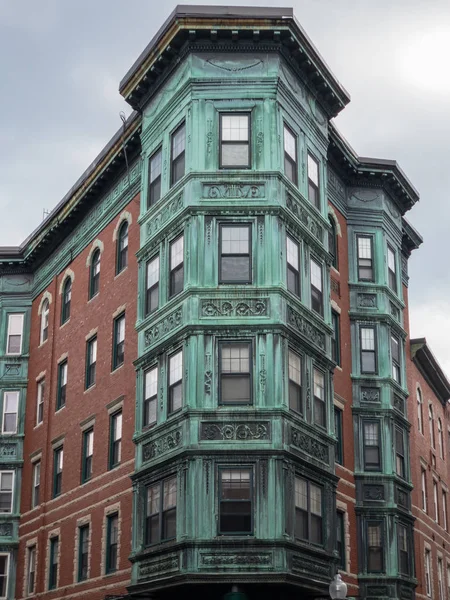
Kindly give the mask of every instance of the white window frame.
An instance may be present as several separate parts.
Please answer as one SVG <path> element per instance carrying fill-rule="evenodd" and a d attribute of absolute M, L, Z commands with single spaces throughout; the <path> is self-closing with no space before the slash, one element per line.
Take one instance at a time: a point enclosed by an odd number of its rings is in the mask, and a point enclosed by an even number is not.
<path fill-rule="evenodd" d="M 6 588 L 6 595 L 0 597 L 1 600 L 8 598 L 9 577 L 10 559 L 10 553 L 6 552 L 2 552 L 1 551 L 0 556 L 5 556 L 7 557 L 5 573 L 6 581 L 5 590 Z"/>
<path fill-rule="evenodd" d="M 439 524 L 439 513 L 438 492 L 438 486 L 437 481 L 433 479 L 433 491 L 434 511 L 434 519 L 437 524 Z"/>
<path fill-rule="evenodd" d="M 48 298 L 46 298 L 43 303 L 42 308 L 41 316 L 40 331 L 40 344 L 43 344 L 48 338 L 49 315 L 50 309 L 50 303 Z M 45 329 L 47 329 L 47 338 L 43 339 Z"/>
<path fill-rule="evenodd" d="M 423 400 L 422 393 L 420 389 L 421 388 L 417 388 L 416 393 L 417 402 L 418 418 L 418 429 L 419 433 L 423 434 L 424 433 L 423 422 Z"/>
<path fill-rule="evenodd" d="M 12 483 L 11 496 L 11 500 L 10 511 L 0 512 L 0 514 L 13 514 L 14 498 L 15 476 L 15 471 L 13 470 L 3 470 L 1 471 L 0 472 L 0 494 L 3 490 L 2 489 L 2 481 L 1 481 L 4 474 L 12 474 Z"/>
<path fill-rule="evenodd" d="M 446 490 L 442 490 L 442 501 L 443 521 L 443 526 L 446 531 L 448 530 L 447 511 L 447 494 Z"/>
<path fill-rule="evenodd" d="M 20 397 L 20 390 L 11 390 L 9 391 L 4 391 L 3 396 L 3 403 L 2 426 L 2 434 L 7 435 L 15 435 L 18 430 L 19 407 Z M 14 431 L 5 431 L 5 418 L 6 414 L 15 414 L 13 413 L 6 413 L 5 411 L 7 395 L 11 395 L 16 394 L 16 409 L 15 413 L 16 417 L 16 422 Z"/>
<path fill-rule="evenodd" d="M 23 338 L 24 313 L 10 313 L 8 316 L 8 327 L 7 332 L 6 351 L 6 355 L 13 356 L 18 356 L 22 354 Z M 19 352 L 9 352 L 9 339 L 11 335 L 16 336 L 20 334 L 12 333 L 11 334 L 12 317 L 20 317 L 21 321 L 20 343 L 20 347 Z"/>
<path fill-rule="evenodd" d="M 424 554 L 424 561 L 425 583 L 425 589 L 427 597 L 432 597 L 432 591 L 431 568 L 431 550 L 426 547 Z"/>
<path fill-rule="evenodd" d="M 426 479 L 426 470 L 422 468 L 421 471 L 421 483 L 422 505 L 422 509 L 426 514 L 427 512 L 427 500 Z"/>
<path fill-rule="evenodd" d="M 41 378 L 37 383 L 36 407 L 36 426 L 42 423 L 44 419 L 44 407 L 45 385 L 45 378 Z M 42 418 L 43 419 L 39 420 L 39 409 L 42 404 Z"/>
<path fill-rule="evenodd" d="M 37 547 L 35 543 L 34 545 L 27 547 L 27 555 L 26 559 L 27 561 L 26 570 L 27 568 L 26 575 L 26 595 L 29 596 L 35 594 L 36 584 L 36 577 L 37 555 Z M 33 586 L 30 586 L 30 576 L 32 572 L 30 568 L 32 563 L 32 556 L 34 556 L 34 572 L 33 570 L 34 575 Z"/>
<path fill-rule="evenodd" d="M 32 500 L 31 505 L 32 503 L 32 508 L 36 508 L 40 503 L 40 496 L 39 498 L 39 502 L 35 503 L 35 493 L 36 487 L 39 487 L 39 495 L 41 491 L 40 487 L 41 473 L 41 458 L 32 463 Z M 38 473 L 39 477 L 36 477 Z"/>

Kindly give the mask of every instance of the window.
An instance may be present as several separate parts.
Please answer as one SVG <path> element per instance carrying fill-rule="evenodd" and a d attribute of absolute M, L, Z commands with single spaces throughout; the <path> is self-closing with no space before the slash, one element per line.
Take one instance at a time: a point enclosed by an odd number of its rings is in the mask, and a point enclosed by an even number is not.
<path fill-rule="evenodd" d="M 294 411 L 303 414 L 302 387 L 302 364 L 301 357 L 289 349 L 289 408 Z"/>
<path fill-rule="evenodd" d="M 110 446 L 109 467 L 110 469 L 120 464 L 121 460 L 121 451 L 122 429 L 122 412 L 120 411 L 111 415 L 110 424 Z"/>
<path fill-rule="evenodd" d="M 397 383 L 401 384 L 400 365 L 400 344 L 398 336 L 391 335 L 391 350 L 392 372 L 392 377 Z"/>
<path fill-rule="evenodd" d="M 220 114 L 220 168 L 250 168 L 250 148 L 249 144 L 250 132 L 250 115 L 234 113 L 232 114 Z"/>
<path fill-rule="evenodd" d="M 434 519 L 436 523 L 439 523 L 439 514 L 438 493 L 438 486 L 437 482 L 433 479 L 433 490 L 434 510 Z"/>
<path fill-rule="evenodd" d="M 54 450 L 54 464 L 53 487 L 53 498 L 54 498 L 60 495 L 62 490 L 62 483 L 63 461 L 63 448 L 61 447 Z"/>
<path fill-rule="evenodd" d="M 37 460 L 33 465 L 33 473 L 32 478 L 33 476 L 32 500 L 32 509 L 38 506 L 40 502 L 40 484 L 41 462 Z"/>
<path fill-rule="evenodd" d="M 418 427 L 418 431 L 423 434 L 423 401 L 421 391 L 418 387 L 416 392 L 417 402 L 417 409 Z"/>
<path fill-rule="evenodd" d="M 290 129 L 284 124 L 284 170 L 285 174 L 291 182 L 297 185 L 298 179 L 297 172 L 298 174 L 297 153 L 297 138 Z"/>
<path fill-rule="evenodd" d="M 397 284 L 396 263 L 396 259 L 394 251 L 389 245 L 387 249 L 388 261 L 388 284 L 391 290 L 397 293 Z"/>
<path fill-rule="evenodd" d="M 96 371 L 97 349 L 97 337 L 95 337 L 90 339 L 87 343 L 86 362 L 86 375 L 85 388 L 87 389 L 96 383 Z"/>
<path fill-rule="evenodd" d="M 405 462 L 404 435 L 402 429 L 395 427 L 395 440 L 396 462 L 396 473 L 399 477 L 404 478 L 406 477 L 405 468 Z"/>
<path fill-rule="evenodd" d="M 23 326 L 24 314 L 9 314 L 8 317 L 7 344 L 7 348 L 6 355 L 20 355 L 22 351 L 22 342 Z"/>
<path fill-rule="evenodd" d="M 128 232 L 129 226 L 127 221 L 124 221 L 120 227 L 118 234 L 117 249 L 116 275 L 123 271 L 127 267 L 128 263 Z"/>
<path fill-rule="evenodd" d="M 320 203 L 319 180 L 319 164 L 317 160 L 308 152 L 307 160 L 308 180 L 308 199 L 316 208 L 320 210 Z"/>
<path fill-rule="evenodd" d="M 425 549 L 425 583 L 426 593 L 428 597 L 432 597 L 431 571 L 431 552 L 429 549 Z"/>
<path fill-rule="evenodd" d="M 117 570 L 118 556 L 118 514 L 107 515 L 107 524 L 106 531 L 107 535 L 106 542 L 106 574 L 114 572 Z"/>
<path fill-rule="evenodd" d="M 421 472 L 421 486 L 422 504 L 422 508 L 426 513 L 427 511 L 427 494 L 426 475 L 426 471 L 422 467 Z"/>
<path fill-rule="evenodd" d="M 323 316 L 323 287 L 322 266 L 313 259 L 310 260 L 311 280 L 311 307 L 314 311 Z"/>
<path fill-rule="evenodd" d="M 41 314 L 41 319 L 40 340 L 40 344 L 41 344 L 48 339 L 49 312 L 49 300 L 45 299 L 42 305 Z"/>
<path fill-rule="evenodd" d="M 381 468 L 380 441 L 379 422 L 365 422 L 363 430 L 364 434 L 364 469 L 367 470 L 379 471 Z"/>
<path fill-rule="evenodd" d="M 160 268 L 160 263 L 159 256 L 157 256 L 147 263 L 146 274 L 146 299 L 145 314 L 146 316 L 159 308 L 159 290 Z"/>
<path fill-rule="evenodd" d="M 314 423 L 322 427 L 326 427 L 326 416 L 325 393 L 325 378 L 324 373 L 314 368 Z"/>
<path fill-rule="evenodd" d="M 12 513 L 13 507 L 13 495 L 14 471 L 0 471 L 0 513 Z"/>
<path fill-rule="evenodd" d="M 59 537 L 50 538 L 50 546 L 49 569 L 49 576 L 48 589 L 51 590 L 55 589 L 57 587 L 58 577 L 58 565 L 59 543 Z"/>
<path fill-rule="evenodd" d="M 7 598 L 8 594 L 9 570 L 9 559 L 10 555 L 7 553 L 2 553 L 0 556 L 0 598 Z"/>
<path fill-rule="evenodd" d="M 89 525 L 85 525 L 79 528 L 79 537 L 78 560 L 78 581 L 84 581 L 88 578 L 88 574 L 89 542 L 89 536 L 90 530 Z"/>
<path fill-rule="evenodd" d="M 379 572 L 383 571 L 383 558 L 382 524 L 378 522 L 367 522 L 367 572 Z"/>
<path fill-rule="evenodd" d="M 182 407 L 182 401 L 183 391 L 182 387 L 183 367 L 182 352 L 181 350 L 169 357 L 169 398 L 168 413 L 170 414 L 178 410 Z"/>
<path fill-rule="evenodd" d="M 338 240 L 337 233 L 336 224 L 333 218 L 329 216 L 329 220 L 330 228 L 328 234 L 328 249 L 330 254 L 332 258 L 332 266 L 338 271 Z"/>
<path fill-rule="evenodd" d="M 113 370 L 121 366 L 124 362 L 125 333 L 125 314 L 122 314 L 114 320 L 114 329 L 113 352 Z"/>
<path fill-rule="evenodd" d="M 323 515 L 322 496 L 322 488 L 300 477 L 295 477 L 295 537 L 304 540 L 309 541 L 315 544 L 322 544 L 323 535 L 322 528 Z"/>
<path fill-rule="evenodd" d="M 358 273 L 358 281 L 374 281 L 373 258 L 373 238 L 370 236 L 357 236 L 357 251 Z"/>
<path fill-rule="evenodd" d="M 448 530 L 447 508 L 447 493 L 443 489 L 442 494 L 442 502 L 443 522 L 443 526 L 446 531 Z"/>
<path fill-rule="evenodd" d="M 57 401 L 56 410 L 58 410 L 65 406 L 66 400 L 67 379 L 68 371 L 68 364 L 66 360 L 58 365 L 58 384 Z"/>
<path fill-rule="evenodd" d="M 437 422 L 438 436 L 438 441 L 439 445 L 440 457 L 442 459 L 444 459 L 444 448 L 443 433 L 442 422 L 440 418 L 439 417 Z"/>
<path fill-rule="evenodd" d="M 220 227 L 220 242 L 221 248 L 219 272 L 219 283 L 228 283 L 239 284 L 252 283 L 251 258 L 251 230 L 249 224 L 229 225 L 222 224 Z"/>
<path fill-rule="evenodd" d="M 83 433 L 83 442 L 82 465 L 82 474 L 81 483 L 85 483 L 86 481 L 90 480 L 92 476 L 93 464 L 93 453 L 94 433 L 94 429 L 89 429 Z"/>
<path fill-rule="evenodd" d="M 156 366 L 145 372 L 144 379 L 145 377 L 144 392 L 144 405 L 143 426 L 145 427 L 156 423 L 157 419 L 157 403 L 158 381 L 158 369 Z"/>
<path fill-rule="evenodd" d="M 13 434 L 17 432 L 18 413 L 19 397 L 19 391 L 10 391 L 8 392 L 4 392 L 3 399 L 3 410 L 2 433 L 5 434 Z"/>
<path fill-rule="evenodd" d="M 146 544 L 148 545 L 176 538 L 176 517 L 177 495 L 177 487 L 176 476 L 170 478 L 146 488 L 146 519 L 145 536 Z"/>
<path fill-rule="evenodd" d="M 402 524 L 398 524 L 397 527 L 398 553 L 399 551 L 399 570 L 401 574 L 409 575 L 410 571 L 409 550 L 408 537 L 408 531 L 406 527 Z"/>
<path fill-rule="evenodd" d="M 332 358 L 335 362 L 339 367 L 341 363 L 340 338 L 340 315 L 336 312 L 332 310 L 332 325 L 333 331 L 331 348 L 332 350 Z"/>
<path fill-rule="evenodd" d="M 443 578 L 443 563 L 442 558 L 438 558 L 438 592 L 439 600 L 444 600 Z"/>
<path fill-rule="evenodd" d="M 61 318 L 61 325 L 68 321 L 70 317 L 71 305 L 71 301 L 72 281 L 70 277 L 67 277 L 63 287 L 62 299 Z"/>
<path fill-rule="evenodd" d="M 219 498 L 219 534 L 230 535 L 239 535 L 252 534 L 253 530 L 252 507 L 253 500 L 252 481 L 252 472 L 250 468 L 221 468 L 219 471 L 219 483 L 220 487 Z"/>
<path fill-rule="evenodd" d="M 338 564 L 338 568 L 345 571 L 346 569 L 346 563 L 345 540 L 345 528 L 344 513 L 340 511 L 337 511 L 337 518 L 336 523 L 337 527 L 336 538 L 336 550 L 338 554 L 339 560 Z"/>
<path fill-rule="evenodd" d="M 149 163 L 149 185 L 147 203 L 147 208 L 149 208 L 155 204 L 161 197 L 161 182 L 162 160 L 162 151 L 160 147 L 150 158 Z"/>
<path fill-rule="evenodd" d="M 334 414 L 335 434 L 337 441 L 335 448 L 335 462 L 342 465 L 343 463 L 343 415 L 342 410 L 334 406 Z"/>
<path fill-rule="evenodd" d="M 298 296 L 300 296 L 300 276 L 299 261 L 300 251 L 299 244 L 293 240 L 290 236 L 287 236 L 287 287 L 289 291 Z"/>
<path fill-rule="evenodd" d="M 447 563 L 447 590 L 448 596 L 450 599 L 450 564 Z"/>
<path fill-rule="evenodd" d="M 36 546 L 32 546 L 27 549 L 27 592 L 26 590 L 27 595 L 32 595 L 35 591 L 35 585 L 36 563 Z M 0 592 L 4 592 L 1 589 Z M 3 596 L 3 593 L 0 594 Z"/>
<path fill-rule="evenodd" d="M 44 403 L 45 385 L 45 380 L 43 379 L 37 383 L 37 397 L 36 420 L 36 426 L 43 422 Z"/>
<path fill-rule="evenodd" d="M 376 340 L 375 327 L 361 327 L 360 330 L 361 358 L 361 373 L 377 373 Z"/>
<path fill-rule="evenodd" d="M 436 446 L 435 443 L 434 420 L 433 408 L 431 404 L 429 404 L 429 419 L 430 435 L 431 445 L 434 450 Z"/>
<path fill-rule="evenodd" d="M 90 299 L 94 297 L 99 291 L 100 269 L 100 259 L 101 255 L 99 249 L 96 249 L 92 256 L 90 268 L 89 298 Z"/>
<path fill-rule="evenodd" d="M 180 236 L 170 244 L 170 274 L 169 297 L 173 297 L 182 291 L 184 286 L 184 237 Z"/>
<path fill-rule="evenodd" d="M 229 343 L 221 342 L 219 348 L 220 374 L 220 404 L 249 404 L 252 402 L 251 386 L 251 374 L 250 370 L 251 360 L 251 342 L 239 342 Z"/>
<path fill-rule="evenodd" d="M 185 123 L 182 123 L 174 132 L 171 137 L 171 186 L 175 185 L 185 174 L 185 143 L 186 139 L 185 128 Z"/>

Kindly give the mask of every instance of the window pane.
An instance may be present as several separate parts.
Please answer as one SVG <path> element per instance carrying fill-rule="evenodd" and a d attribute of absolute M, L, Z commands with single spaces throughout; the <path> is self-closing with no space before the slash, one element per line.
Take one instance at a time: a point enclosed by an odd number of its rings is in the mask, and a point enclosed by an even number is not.
<path fill-rule="evenodd" d="M 393 251 L 388 246 L 388 268 L 395 273 L 396 271 L 395 259 L 395 255 Z"/>
<path fill-rule="evenodd" d="M 289 379 L 290 379 L 299 385 L 301 385 L 301 360 L 299 356 L 291 351 L 289 351 Z"/>
<path fill-rule="evenodd" d="M 322 267 L 317 263 L 313 260 L 311 260 L 311 285 L 321 292 L 322 292 Z"/>
<path fill-rule="evenodd" d="M 161 175 L 162 157 L 162 153 L 160 149 L 150 160 L 150 182 L 152 182 L 158 177 Z"/>
<path fill-rule="evenodd" d="M 297 243 L 293 241 L 290 237 L 287 237 L 287 261 L 297 272 L 299 269 L 299 247 Z"/>
<path fill-rule="evenodd" d="M 363 351 L 362 356 L 362 371 L 365 372 L 369 373 L 371 372 L 375 372 L 376 367 L 375 360 L 375 354 L 372 352 L 368 353 Z"/>
<path fill-rule="evenodd" d="M 399 360 L 399 341 L 395 336 L 391 336 L 391 347 L 392 359 L 395 360 L 398 364 Z"/>
<path fill-rule="evenodd" d="M 221 261 L 221 270 L 220 277 L 221 281 L 226 282 L 230 281 L 237 282 L 247 282 L 251 279 L 250 266 L 250 261 L 248 256 L 234 256 L 232 257 L 222 256 Z"/>
<path fill-rule="evenodd" d="M 147 264 L 147 289 L 151 288 L 154 285 L 159 282 L 159 256 L 157 256 Z"/>
<path fill-rule="evenodd" d="M 229 500 L 248 500 L 251 498 L 250 481 L 250 470 L 237 469 L 235 470 L 225 470 L 221 471 L 221 484 L 222 482 L 221 490 L 222 500 L 226 499 Z"/>
<path fill-rule="evenodd" d="M 156 367 L 145 373 L 145 398 L 147 399 L 157 395 L 158 376 L 158 371 L 157 367 Z"/>
<path fill-rule="evenodd" d="M 221 226 L 222 246 L 222 254 L 249 254 L 249 226 Z"/>
<path fill-rule="evenodd" d="M 229 344 L 223 344 L 221 348 L 221 365 L 222 373 L 249 373 L 250 345 L 246 343 L 244 344 L 237 344 L 233 345 Z"/>
<path fill-rule="evenodd" d="M 173 384 L 182 379 L 182 352 L 180 351 L 170 357 L 169 362 L 169 384 Z"/>
<path fill-rule="evenodd" d="M 284 128 L 284 148 L 286 153 L 292 158 L 295 163 L 296 159 L 296 138 L 286 126 Z"/>
<path fill-rule="evenodd" d="M 183 262 L 183 253 L 184 237 L 180 236 L 178 239 L 171 243 L 170 248 L 170 265 L 171 271 L 177 266 Z"/>
<path fill-rule="evenodd" d="M 325 383 L 324 374 L 319 371 L 315 369 L 314 370 L 314 396 L 323 400 L 325 399 Z"/>
<path fill-rule="evenodd" d="M 185 126 L 184 124 L 172 135 L 172 160 L 178 157 L 185 149 Z"/>
<path fill-rule="evenodd" d="M 250 376 L 235 377 L 237 376 L 227 377 L 226 375 L 222 377 L 221 390 L 221 403 L 248 403 L 251 401 L 250 386 Z"/>
<path fill-rule="evenodd" d="M 378 423 L 364 423 L 364 440 L 366 446 L 378 446 L 379 442 L 379 432 Z"/>
<path fill-rule="evenodd" d="M 249 116 L 245 115 L 222 115 L 222 141 L 248 141 Z"/>
<path fill-rule="evenodd" d="M 223 144 L 222 147 L 222 166 L 247 166 L 249 163 L 249 146 L 246 144 Z"/>
<path fill-rule="evenodd" d="M 308 507 L 308 499 L 307 484 L 306 480 L 297 477 L 295 480 L 295 506 L 304 510 L 307 511 Z"/>
<path fill-rule="evenodd" d="M 375 350 L 375 333 L 374 329 L 370 328 L 361 328 L 361 348 L 364 350 Z"/>
<path fill-rule="evenodd" d="M 151 487 L 147 488 L 147 514 L 148 516 L 159 513 L 160 507 L 160 485 L 158 484 Z"/>
<path fill-rule="evenodd" d="M 311 508 L 311 513 L 322 517 L 322 492 L 321 488 L 313 484 L 310 484 Z"/>
<path fill-rule="evenodd" d="M 372 257 L 372 249 L 371 238 L 363 237 L 359 237 L 358 240 L 358 257 L 361 259 L 371 259 Z"/>
<path fill-rule="evenodd" d="M 318 188 L 319 184 L 319 179 L 318 164 L 316 160 L 308 153 L 308 160 L 307 158 L 308 166 L 308 177 Z"/>
<path fill-rule="evenodd" d="M 164 480 L 163 499 L 163 511 L 168 509 L 176 506 L 176 495 L 177 491 L 176 478 L 174 477 L 170 479 L 165 481 Z"/>

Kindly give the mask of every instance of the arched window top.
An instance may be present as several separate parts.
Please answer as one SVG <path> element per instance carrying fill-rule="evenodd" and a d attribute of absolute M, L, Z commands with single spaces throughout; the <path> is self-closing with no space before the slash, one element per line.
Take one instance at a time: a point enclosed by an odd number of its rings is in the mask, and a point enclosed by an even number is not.
<path fill-rule="evenodd" d="M 440 418 L 438 418 L 438 431 L 441 432 L 442 432 L 442 422 Z"/>
<path fill-rule="evenodd" d="M 429 416 L 430 420 L 433 419 L 433 408 L 431 404 L 429 404 Z"/>
<path fill-rule="evenodd" d="M 124 221 L 121 225 L 118 232 L 117 247 L 117 259 L 116 274 L 118 274 L 127 267 L 128 263 L 128 221 Z"/>
<path fill-rule="evenodd" d="M 338 244 L 336 224 L 334 218 L 329 214 L 329 221 L 331 228 L 329 232 L 328 241 L 329 241 L 328 246 L 328 250 L 332 257 L 332 266 L 336 269 L 338 269 Z"/>
<path fill-rule="evenodd" d="M 64 282 L 62 294 L 61 322 L 61 324 L 65 323 L 70 317 L 71 296 L 72 284 L 72 280 L 70 276 L 67 276 Z"/>
<path fill-rule="evenodd" d="M 40 339 L 40 345 L 47 340 L 48 336 L 49 313 L 50 307 L 50 303 L 48 298 L 45 298 L 42 303 L 41 308 L 41 316 Z"/>
<path fill-rule="evenodd" d="M 418 428 L 419 432 L 423 434 L 423 402 L 422 393 L 419 387 L 418 386 L 416 390 L 417 404 L 417 410 Z"/>
<path fill-rule="evenodd" d="M 417 402 L 421 404 L 423 403 L 422 393 L 420 388 L 418 386 L 416 391 L 417 397 Z"/>
<path fill-rule="evenodd" d="M 100 271 L 101 250 L 98 248 L 93 251 L 92 258 L 90 267 L 89 290 L 89 299 L 93 298 L 99 291 Z"/>

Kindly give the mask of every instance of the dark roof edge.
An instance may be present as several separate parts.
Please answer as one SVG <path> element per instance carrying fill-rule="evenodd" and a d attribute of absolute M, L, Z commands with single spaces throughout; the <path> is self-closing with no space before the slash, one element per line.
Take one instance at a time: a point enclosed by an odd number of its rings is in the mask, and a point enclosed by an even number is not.
<path fill-rule="evenodd" d="M 410 252 L 413 250 L 418 249 L 421 244 L 423 243 L 423 239 L 421 235 L 409 222 L 405 217 L 402 217 L 402 225 L 403 241 L 408 251 Z"/>
<path fill-rule="evenodd" d="M 435 392 L 444 406 L 446 405 L 450 398 L 450 383 L 448 379 L 431 350 L 427 343 L 426 338 L 416 338 L 410 340 L 411 357 L 414 362 Z"/>

